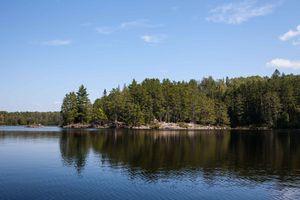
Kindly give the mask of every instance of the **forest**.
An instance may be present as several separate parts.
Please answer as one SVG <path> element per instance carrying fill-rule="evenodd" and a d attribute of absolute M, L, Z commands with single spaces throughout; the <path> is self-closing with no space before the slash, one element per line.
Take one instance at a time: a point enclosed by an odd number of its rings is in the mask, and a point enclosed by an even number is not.
<path fill-rule="evenodd" d="M 13 126 L 24 125 L 39 125 L 37 124 L 46 125 L 57 125 L 61 124 L 61 119 L 60 112 L 12 112 L 0 111 L 0 125 L 9 125 Z"/>
<path fill-rule="evenodd" d="M 300 76 L 291 74 L 286 75 L 276 70 L 271 77 L 254 76 L 234 78 L 214 79 L 210 76 L 199 81 L 195 80 L 185 81 L 172 81 L 168 79 L 146 79 L 139 83 L 135 80 L 122 88 L 118 87 L 114 88 L 109 92 L 104 90 L 103 95 L 91 103 L 86 89 L 82 84 L 77 92 L 69 92 L 64 98 L 61 110 L 62 124 L 65 125 L 78 123 L 87 124 L 89 123 L 102 125 L 110 123 L 122 122 L 129 127 L 154 124 L 155 122 L 192 123 L 215 126 L 248 127 L 291 128 L 300 128 Z"/>

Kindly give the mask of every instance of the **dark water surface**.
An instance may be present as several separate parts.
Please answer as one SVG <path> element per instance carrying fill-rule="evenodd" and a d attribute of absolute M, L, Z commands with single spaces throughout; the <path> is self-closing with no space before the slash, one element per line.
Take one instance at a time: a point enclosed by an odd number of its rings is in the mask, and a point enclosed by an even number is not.
<path fill-rule="evenodd" d="M 29 199 L 51 199 L 55 200 L 66 199 L 88 199 L 124 199 L 133 200 L 162 199 L 276 199 L 300 199 L 300 131 L 188 131 L 150 131 L 110 130 L 63 130 L 54 127 L 37 129 L 18 127 L 0 127 L 0 200 Z"/>

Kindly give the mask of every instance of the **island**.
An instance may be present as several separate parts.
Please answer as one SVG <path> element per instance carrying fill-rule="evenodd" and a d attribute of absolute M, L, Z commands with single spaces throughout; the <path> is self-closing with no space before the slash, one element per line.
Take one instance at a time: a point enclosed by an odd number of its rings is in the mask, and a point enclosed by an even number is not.
<path fill-rule="evenodd" d="M 67 128 L 115 128 L 180 130 L 178 129 L 193 129 L 197 130 L 206 129 L 273 129 L 300 128 L 300 76 L 291 74 L 286 75 L 276 70 L 271 77 L 266 77 L 257 76 L 217 79 L 210 77 L 204 78 L 200 81 L 195 80 L 185 81 L 172 81 L 168 79 L 146 79 L 138 83 L 135 79 L 128 85 L 124 85 L 123 88 L 117 87 L 108 92 L 104 90 L 103 95 L 92 103 L 86 88 L 82 84 L 76 92 L 70 92 L 65 95 L 62 103 L 60 112 L 0 112 L 0 125 L 24 125 L 36 127 L 36 124 L 45 125 L 57 125 Z"/>

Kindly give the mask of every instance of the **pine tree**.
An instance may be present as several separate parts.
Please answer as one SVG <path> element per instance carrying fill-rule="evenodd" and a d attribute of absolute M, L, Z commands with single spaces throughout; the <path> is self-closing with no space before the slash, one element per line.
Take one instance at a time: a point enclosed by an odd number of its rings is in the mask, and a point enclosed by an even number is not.
<path fill-rule="evenodd" d="M 78 123 L 89 123 L 91 118 L 91 110 L 92 106 L 90 101 L 88 97 L 87 89 L 82 85 L 81 85 L 77 93 L 77 103 L 78 111 L 76 119 L 77 124 Z"/>
<path fill-rule="evenodd" d="M 273 92 L 268 92 L 264 95 L 263 108 L 263 114 L 264 122 L 270 127 L 276 127 L 280 112 L 281 112 L 281 105 L 280 100 L 277 94 Z"/>
<path fill-rule="evenodd" d="M 129 101 L 127 101 L 125 106 L 124 111 L 126 114 L 124 117 L 124 122 L 129 126 L 139 126 L 143 124 L 144 122 L 144 117 L 139 105 L 133 103 Z"/>
<path fill-rule="evenodd" d="M 63 121 L 63 125 L 71 124 L 76 122 L 76 119 L 78 114 L 77 97 L 75 93 L 73 92 L 69 92 L 71 93 L 66 94 L 65 99 L 64 97 L 63 103 L 61 107 L 61 113 Z"/>
<path fill-rule="evenodd" d="M 230 121 L 228 115 L 228 110 L 226 106 L 223 102 L 216 102 L 215 105 L 215 111 L 216 121 L 216 125 L 229 125 L 230 123 Z"/>
<path fill-rule="evenodd" d="M 108 119 L 102 108 L 102 103 L 100 99 L 98 99 L 94 102 L 93 106 L 92 115 L 92 120 L 94 124 L 104 125 L 107 121 Z"/>

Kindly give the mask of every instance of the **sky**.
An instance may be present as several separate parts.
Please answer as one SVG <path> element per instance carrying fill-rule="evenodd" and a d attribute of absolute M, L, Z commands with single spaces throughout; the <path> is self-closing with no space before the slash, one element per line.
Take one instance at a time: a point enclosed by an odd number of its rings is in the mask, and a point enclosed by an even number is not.
<path fill-rule="evenodd" d="M 146 78 L 167 78 L 178 81 L 194 79 L 199 80 L 210 75 L 216 78 L 247 76 L 255 75 L 270 76 L 276 68 L 285 73 L 300 74 L 300 0 L 294 0 L 188 0 L 53 0 L 0 0 L 0 110 L 13 111 L 56 111 L 60 110 L 62 99 L 67 92 L 76 91 L 82 83 L 87 87 L 92 101 L 101 96 L 104 89 L 110 90 L 115 87 L 130 83 L 134 77 L 139 82 Z"/>

